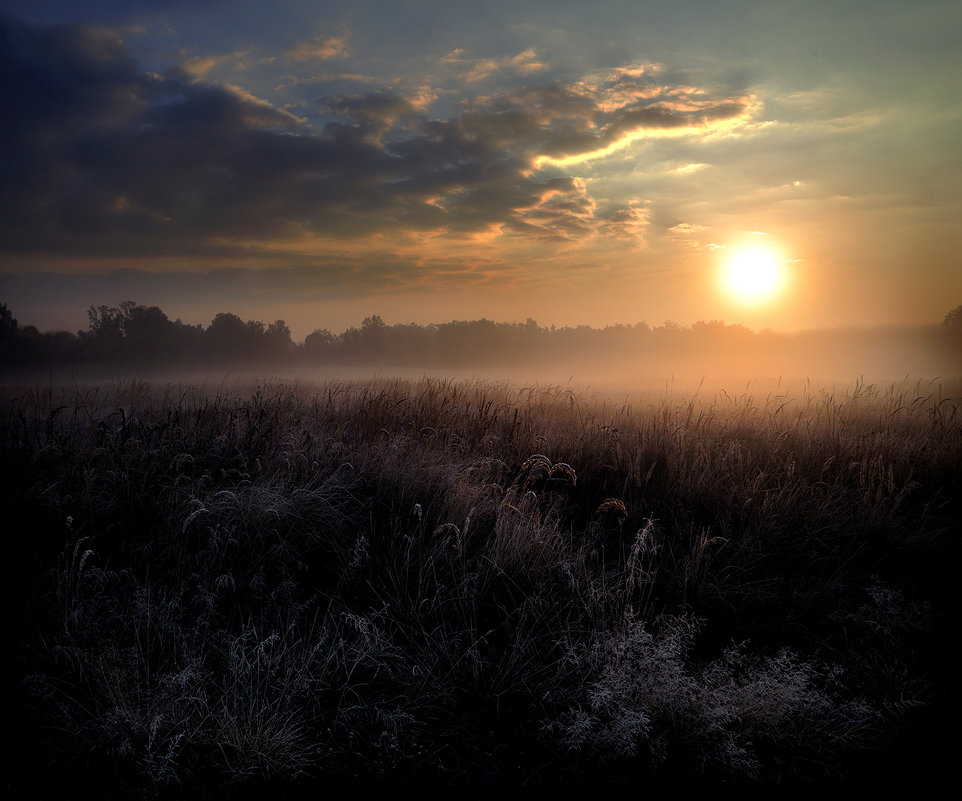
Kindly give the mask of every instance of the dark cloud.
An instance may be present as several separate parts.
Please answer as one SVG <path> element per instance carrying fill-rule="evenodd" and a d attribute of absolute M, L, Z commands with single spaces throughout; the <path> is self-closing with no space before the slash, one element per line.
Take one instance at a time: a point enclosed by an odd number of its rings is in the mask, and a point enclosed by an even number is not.
<path fill-rule="evenodd" d="M 473 232 L 495 230 L 559 239 L 573 239 L 611 230 L 611 215 L 596 217 L 593 203 L 578 180 L 537 171 L 538 158 L 575 158 L 609 147 L 634 131 L 677 128 L 735 118 L 746 111 L 743 101 L 707 98 L 661 84 L 645 71 L 621 71 L 591 85 L 533 87 L 467 102 L 453 120 L 433 120 L 419 104 L 393 91 L 323 97 L 319 104 L 329 120 L 318 130 L 235 87 L 199 82 L 182 69 L 159 75 L 145 72 L 118 38 L 105 31 L 81 27 L 32 27 L 4 14 L 0 26 L 0 252 L 118 256 L 250 257 L 268 245 L 309 235 L 335 239 L 393 231 Z"/>
<path fill-rule="evenodd" d="M 341 95 L 324 98 L 320 101 L 329 111 L 354 119 L 356 123 L 384 133 L 400 120 L 407 119 L 409 123 L 418 117 L 418 111 L 411 101 L 392 92 L 386 91 L 375 91 L 362 96 Z"/>

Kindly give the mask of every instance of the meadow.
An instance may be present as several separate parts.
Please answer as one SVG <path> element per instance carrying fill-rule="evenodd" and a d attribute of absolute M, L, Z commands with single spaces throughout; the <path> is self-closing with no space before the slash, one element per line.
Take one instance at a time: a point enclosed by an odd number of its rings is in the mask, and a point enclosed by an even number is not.
<path fill-rule="evenodd" d="M 951 765 L 959 707 L 953 644 L 958 641 L 957 586 L 962 498 L 962 385 L 941 381 L 719 392 L 663 392 L 632 400 L 559 386 L 438 378 L 179 385 L 129 381 L 91 385 L 3 387 L 0 432 L 7 579 L 5 711 L 17 738 L 6 785 L 24 795 L 97 793 L 101 797 L 209 797 L 216 792 L 315 796 L 319 789 L 645 788 L 653 792 L 844 785 L 917 786 Z"/>

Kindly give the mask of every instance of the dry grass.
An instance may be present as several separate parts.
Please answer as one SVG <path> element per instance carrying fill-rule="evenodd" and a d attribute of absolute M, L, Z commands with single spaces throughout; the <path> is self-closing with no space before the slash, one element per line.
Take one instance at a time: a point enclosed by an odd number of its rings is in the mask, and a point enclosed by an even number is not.
<path fill-rule="evenodd" d="M 771 782 L 853 775 L 868 757 L 905 747 L 955 702 L 942 677 L 946 633 L 954 631 L 947 559 L 957 553 L 962 431 L 958 395 L 935 383 L 732 396 L 661 398 L 629 404 L 579 395 L 570 388 L 426 380 L 214 387 L 145 384 L 7 392 L 0 433 L 19 615 L 6 634 L 22 644 L 11 672 L 35 767 L 46 753 L 64 776 L 84 770 L 113 788 L 178 792 L 228 782 L 415 782 L 446 785 L 656 781 L 696 776 Z"/>

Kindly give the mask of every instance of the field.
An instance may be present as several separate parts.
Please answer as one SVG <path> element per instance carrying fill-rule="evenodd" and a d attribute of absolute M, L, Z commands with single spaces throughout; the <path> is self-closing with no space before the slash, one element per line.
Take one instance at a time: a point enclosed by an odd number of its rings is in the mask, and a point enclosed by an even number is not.
<path fill-rule="evenodd" d="M 726 393 L 665 393 L 629 402 L 566 387 L 428 379 L 204 385 L 127 382 L 94 386 L 4 388 L 0 432 L 8 601 L 5 672 L 8 730 L 18 731 L 6 785 L 26 796 L 96 792 L 101 797 L 208 797 L 216 792 L 316 796 L 319 789 L 631 788 L 667 793 L 727 786 L 748 790 L 854 784 L 918 786 L 952 765 L 959 714 L 956 663 L 949 657 L 960 635 L 956 601 L 962 504 L 962 387 L 936 382 Z"/>

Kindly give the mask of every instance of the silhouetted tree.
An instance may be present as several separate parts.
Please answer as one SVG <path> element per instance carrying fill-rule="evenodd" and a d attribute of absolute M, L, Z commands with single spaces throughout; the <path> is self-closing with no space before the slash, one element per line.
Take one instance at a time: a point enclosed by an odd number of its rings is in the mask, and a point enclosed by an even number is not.
<path fill-rule="evenodd" d="M 128 355 L 138 358 L 153 360 L 160 359 L 167 360 L 176 353 L 176 344 L 174 340 L 175 326 L 158 306 L 145 307 L 136 305 L 125 309 L 125 317 L 122 322 Z"/>
<path fill-rule="evenodd" d="M 376 359 L 384 359 L 387 342 L 387 327 L 380 315 L 372 315 L 362 320 L 361 339 L 361 348 L 363 353 Z"/>
<path fill-rule="evenodd" d="M 18 323 L 8 308 L 6 304 L 0 304 L 0 366 L 11 366 L 16 359 L 17 342 L 18 338 Z"/>
<path fill-rule="evenodd" d="M 0 303 L 0 341 L 7 341 L 8 337 L 15 337 L 18 329 L 18 323 L 5 303 Z"/>
<path fill-rule="evenodd" d="M 52 331 L 42 334 L 40 346 L 42 350 L 41 363 L 56 364 L 64 364 L 76 360 L 80 353 L 80 343 L 77 335 L 66 331 Z"/>
<path fill-rule="evenodd" d="M 438 326 L 438 351 L 444 365 L 472 364 L 496 361 L 509 361 L 518 354 L 510 341 L 511 327 L 500 327 L 492 321 L 485 319 L 473 321 L 454 321 Z"/>
<path fill-rule="evenodd" d="M 89 326 L 85 341 L 89 357 L 100 360 L 116 360 L 122 354 L 124 332 L 123 327 L 123 312 L 121 308 L 104 305 L 88 307 L 88 316 Z"/>
<path fill-rule="evenodd" d="M 956 307 L 947 313 L 943 321 L 943 327 L 945 346 L 949 357 L 954 360 L 957 365 L 962 367 L 962 305 Z"/>
<path fill-rule="evenodd" d="M 304 346 L 305 352 L 311 360 L 330 359 L 334 354 L 337 343 L 337 338 L 327 329 L 317 329 L 305 338 Z"/>
<path fill-rule="evenodd" d="M 349 327 L 338 339 L 342 350 L 346 355 L 360 359 L 365 362 L 376 361 L 385 361 L 387 344 L 387 327 L 382 318 L 376 314 L 363 319 L 361 328 Z"/>
<path fill-rule="evenodd" d="M 424 326 L 412 323 L 387 325 L 378 314 L 364 318 L 360 327 L 350 327 L 338 336 L 325 329 L 314 330 L 298 348 L 285 321 L 245 321 L 232 312 L 217 313 L 208 327 L 172 322 L 160 308 L 125 301 L 117 306 L 99 305 L 88 308 L 89 328 L 74 335 L 64 331 L 42 333 L 32 326 L 20 327 L 5 303 L 0 305 L 0 367 L 42 366 L 76 360 L 137 363 L 138 367 L 155 363 L 185 363 L 203 358 L 214 363 L 269 362 L 280 364 L 301 354 L 310 361 L 351 361 L 382 364 L 455 367 L 476 365 L 568 362 L 600 364 L 603 359 L 622 359 L 621 365 L 672 365 L 676 359 L 685 358 L 687 367 L 710 371 L 726 364 L 726 369 L 776 369 L 818 352 L 822 366 L 832 354 L 839 353 L 838 367 L 856 352 L 867 366 L 873 353 L 918 350 L 935 355 L 939 364 L 962 366 L 962 305 L 947 312 L 942 325 L 903 331 L 813 331 L 791 337 L 769 331 L 757 333 L 741 325 L 726 325 L 722 320 L 698 321 L 688 327 L 669 321 L 653 329 L 645 323 L 609 325 L 605 327 L 540 327 L 532 317 L 521 323 L 497 323 L 490 320 L 456 321 Z"/>
<path fill-rule="evenodd" d="M 223 360 L 234 360 L 250 357 L 257 344 L 255 338 L 259 332 L 251 328 L 238 315 L 228 312 L 223 312 L 215 315 L 205 333 L 205 342 L 208 353 L 216 359 Z"/>
<path fill-rule="evenodd" d="M 263 335 L 266 354 L 272 358 L 285 359 L 293 353 L 294 347 L 290 329 L 283 320 L 279 319 L 268 325 Z"/>
<path fill-rule="evenodd" d="M 388 338 L 391 344 L 391 351 L 394 359 L 400 364 L 428 365 L 437 363 L 438 344 L 438 329 L 435 325 L 422 326 L 415 324 L 396 324 L 388 329 Z"/>
<path fill-rule="evenodd" d="M 949 311 L 945 316 L 943 324 L 946 329 L 953 332 L 962 332 L 962 304 Z"/>

